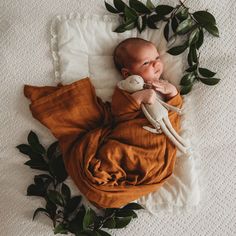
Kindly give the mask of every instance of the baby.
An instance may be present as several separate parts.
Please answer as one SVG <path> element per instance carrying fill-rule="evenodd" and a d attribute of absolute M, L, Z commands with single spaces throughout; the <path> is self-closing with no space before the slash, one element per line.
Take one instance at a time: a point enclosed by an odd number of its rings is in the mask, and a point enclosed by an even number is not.
<path fill-rule="evenodd" d="M 56 87 L 46 86 L 41 87 L 26 85 L 24 89 L 25 96 L 31 100 L 30 108 L 34 117 L 51 130 L 52 134 L 58 139 L 67 172 L 72 178 L 83 195 L 95 206 L 105 208 L 119 208 L 126 204 L 160 188 L 166 180 L 172 174 L 176 158 L 176 148 L 164 134 L 157 135 L 147 131 L 142 127 L 150 124 L 140 108 L 140 103 L 152 103 L 155 99 L 155 93 L 154 89 L 147 89 L 131 94 L 116 87 L 111 103 L 103 103 L 101 99 L 96 96 L 95 90 L 89 78 L 85 78 L 70 84 Z M 158 52 L 153 44 L 141 39 L 128 39 L 119 44 L 115 50 L 114 59 L 124 78 L 131 74 L 141 75 L 145 81 L 152 84 L 156 90 L 168 99 L 167 103 L 173 106 L 181 106 L 182 100 L 174 86 L 168 83 L 159 81 L 163 68 Z M 169 117 L 174 129 L 179 130 L 179 115 L 170 111 Z"/>
<path fill-rule="evenodd" d="M 169 100 L 177 95 L 178 92 L 175 86 L 168 82 L 160 79 L 163 69 L 163 63 L 161 62 L 159 54 L 156 48 L 151 42 L 138 38 L 129 38 L 120 43 L 114 51 L 114 60 L 115 64 L 120 71 L 125 80 L 119 82 L 118 87 L 126 91 L 133 92 L 131 95 L 141 108 L 146 117 L 155 128 L 156 129 L 151 128 L 148 126 L 143 126 L 143 128 L 151 132 L 159 134 L 163 132 L 172 142 L 176 147 L 184 153 L 188 152 L 188 146 L 184 139 L 180 136 L 178 134 L 173 127 L 169 119 L 169 114 L 168 109 L 176 112 L 180 112 L 180 109 L 164 102 L 160 99 L 157 99 L 156 92 L 159 93 L 164 100 Z M 144 82 L 149 86 L 144 86 L 149 89 L 142 89 L 143 83 Z M 134 85 L 132 81 L 136 81 L 139 85 Z M 134 74 L 136 77 L 129 76 Z M 132 86 L 129 87 L 131 82 Z"/>
<path fill-rule="evenodd" d="M 128 38 L 120 43 L 115 49 L 113 54 L 115 66 L 120 71 L 124 79 L 131 75 L 138 75 L 142 77 L 146 83 L 151 84 L 153 89 L 147 89 L 133 93 L 132 96 L 138 104 L 144 103 L 153 104 L 156 97 L 155 90 L 161 94 L 164 100 L 168 100 L 177 95 L 178 92 L 175 86 L 168 82 L 160 79 L 163 71 L 163 64 L 160 59 L 160 56 L 155 46 L 152 42 L 139 38 Z"/>

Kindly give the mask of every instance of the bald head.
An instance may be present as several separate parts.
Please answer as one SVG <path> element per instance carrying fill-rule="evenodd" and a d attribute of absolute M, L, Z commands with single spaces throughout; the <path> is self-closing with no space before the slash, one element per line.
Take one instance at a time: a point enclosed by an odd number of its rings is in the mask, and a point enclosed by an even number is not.
<path fill-rule="evenodd" d="M 118 44 L 115 49 L 113 55 L 114 63 L 117 69 L 121 72 L 122 68 L 129 67 L 130 63 L 131 61 L 132 63 L 134 59 L 135 61 L 135 51 L 140 47 L 141 47 L 152 44 L 151 42 L 140 38 L 128 38 Z"/>

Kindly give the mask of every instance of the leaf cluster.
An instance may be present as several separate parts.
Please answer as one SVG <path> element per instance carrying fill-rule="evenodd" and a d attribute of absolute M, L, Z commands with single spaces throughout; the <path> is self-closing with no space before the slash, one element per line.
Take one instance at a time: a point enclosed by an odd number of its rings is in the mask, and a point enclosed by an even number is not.
<path fill-rule="evenodd" d="M 28 136 L 28 144 L 21 144 L 16 147 L 19 151 L 29 157 L 29 161 L 25 162 L 25 164 L 32 168 L 46 172 L 46 173 L 35 175 L 34 180 L 34 184 L 29 185 L 27 189 L 27 196 L 38 196 L 44 198 L 46 203 L 44 207 L 40 207 L 35 210 L 33 216 L 33 220 L 40 213 L 44 214 L 52 220 L 54 228 L 54 234 L 65 234 L 72 233 L 77 236 L 109 236 L 110 234 L 102 229 L 116 229 L 123 228 L 130 223 L 132 219 L 137 217 L 135 210 L 143 209 L 143 207 L 136 203 L 130 203 L 122 208 L 111 208 L 103 209 L 101 215 L 98 215 L 92 208 L 86 207 L 82 204 L 82 196 L 72 196 L 69 186 L 64 183 L 68 175 L 65 168 L 61 154 L 59 149 L 58 142 L 55 142 L 50 145 L 47 150 L 43 146 L 39 141 L 38 136 L 31 130 Z"/>
<path fill-rule="evenodd" d="M 188 7 L 184 5 L 183 1 L 181 1 L 174 7 L 167 5 L 160 5 L 154 6 L 151 0 L 147 0 L 146 4 L 143 3 L 137 0 L 130 0 L 128 5 L 121 0 L 113 0 L 114 7 L 106 2 L 105 1 L 105 6 L 108 11 L 115 14 L 119 14 L 122 19 L 122 23 L 113 31 L 120 33 L 130 30 L 136 27 L 140 33 L 147 27 L 154 29 L 158 29 L 158 23 L 162 21 L 166 22 L 164 28 L 163 33 L 169 47 L 174 46 L 167 51 L 170 55 L 178 55 L 188 50 L 187 59 L 189 67 L 186 71 L 188 73 L 183 76 L 180 84 L 181 86 L 181 94 L 186 94 L 191 91 L 194 81 L 200 81 L 208 85 L 214 85 L 218 83 L 220 79 L 211 78 L 216 74 L 208 69 L 199 67 L 199 61 L 200 55 L 199 50 L 204 41 L 204 34 L 207 32 L 214 36 L 219 37 L 219 31 L 216 25 L 216 21 L 214 16 L 206 10 L 207 11 L 198 11 L 191 13 Z M 173 46 L 178 36 L 184 41 L 181 45 L 177 45 Z"/>

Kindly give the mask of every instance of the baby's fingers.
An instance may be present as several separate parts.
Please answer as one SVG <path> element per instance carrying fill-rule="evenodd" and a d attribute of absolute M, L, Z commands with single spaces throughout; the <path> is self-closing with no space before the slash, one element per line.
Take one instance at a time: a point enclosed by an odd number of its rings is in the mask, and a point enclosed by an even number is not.
<path fill-rule="evenodd" d="M 155 90 L 156 91 L 163 93 L 167 92 L 166 91 L 166 89 L 167 88 L 163 87 L 159 86 L 161 87 L 156 87 Z"/>
<path fill-rule="evenodd" d="M 157 80 L 159 81 L 155 81 L 154 80 L 153 85 L 161 85 L 169 83 L 168 81 L 164 80 Z"/>
<path fill-rule="evenodd" d="M 156 90 L 165 89 L 165 85 L 164 87 L 163 84 L 157 84 L 159 85 L 155 85 L 154 88 Z"/>

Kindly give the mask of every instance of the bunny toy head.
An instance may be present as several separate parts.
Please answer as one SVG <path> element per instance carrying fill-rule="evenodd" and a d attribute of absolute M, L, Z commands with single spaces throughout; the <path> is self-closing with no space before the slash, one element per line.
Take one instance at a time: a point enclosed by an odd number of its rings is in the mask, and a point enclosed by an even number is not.
<path fill-rule="evenodd" d="M 119 88 L 128 92 L 131 93 L 141 90 L 144 88 L 144 83 L 145 85 L 143 78 L 140 76 L 136 75 L 133 75 L 129 76 L 125 79 L 121 81 L 118 82 L 118 86 Z"/>

